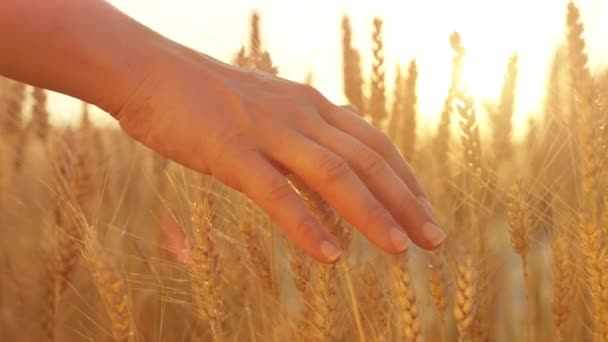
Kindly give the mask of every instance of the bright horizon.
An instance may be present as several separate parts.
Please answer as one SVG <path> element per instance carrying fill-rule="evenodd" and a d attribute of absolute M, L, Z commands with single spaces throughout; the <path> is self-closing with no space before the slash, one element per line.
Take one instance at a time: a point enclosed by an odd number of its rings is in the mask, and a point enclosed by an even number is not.
<path fill-rule="evenodd" d="M 228 62 L 243 43 L 248 42 L 250 15 L 253 10 L 260 12 L 263 44 L 270 53 L 282 77 L 302 81 L 310 70 L 314 73 L 314 85 L 334 102 L 343 103 L 340 18 L 345 14 L 350 16 L 353 29 L 354 43 L 363 53 L 364 70 L 368 71 L 371 60 L 370 42 L 373 17 L 383 17 L 388 88 L 392 88 L 396 62 L 406 65 L 415 57 L 419 67 L 418 92 L 418 110 L 424 121 L 433 122 L 438 118 L 447 90 L 451 67 L 451 53 L 448 36 L 454 31 L 460 32 L 467 54 L 466 73 L 470 90 L 479 100 L 498 99 L 508 58 L 514 52 L 518 53 L 520 66 L 516 110 L 516 129 L 524 124 L 526 115 L 541 111 L 546 76 L 555 47 L 565 39 L 565 21 L 567 0 L 524 0 L 502 1 L 464 0 L 458 1 L 436 0 L 407 4 L 397 1 L 334 1 L 312 0 L 305 2 L 273 0 L 229 0 L 220 2 L 189 0 L 109 0 L 117 7 L 149 27 L 170 38 L 224 61 Z M 574 1 L 579 5 L 584 22 L 590 66 L 593 71 L 604 65 L 608 65 L 608 44 L 601 18 L 608 18 L 608 1 L 596 0 Z M 80 108 L 79 102 L 54 94 L 50 99 L 50 108 L 55 120 L 70 121 L 77 119 Z M 95 118 L 101 123 L 112 122 L 111 116 L 95 110 Z"/>

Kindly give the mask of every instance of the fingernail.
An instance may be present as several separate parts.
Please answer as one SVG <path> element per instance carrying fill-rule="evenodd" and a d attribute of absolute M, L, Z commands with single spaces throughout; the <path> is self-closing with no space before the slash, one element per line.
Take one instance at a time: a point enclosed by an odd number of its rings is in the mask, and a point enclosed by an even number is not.
<path fill-rule="evenodd" d="M 419 201 L 426 213 L 430 218 L 434 218 L 433 209 L 432 205 L 426 197 L 421 196 L 421 197 L 418 198 Z"/>
<path fill-rule="evenodd" d="M 440 228 L 434 224 L 430 222 L 426 222 L 422 228 L 423 233 L 432 246 L 436 247 L 442 244 L 446 237 L 445 232 Z"/>
<path fill-rule="evenodd" d="M 342 254 L 342 251 L 336 245 L 331 242 L 327 240 L 324 240 L 320 245 L 320 249 L 321 253 L 328 261 L 333 262 L 339 259 Z"/>
<path fill-rule="evenodd" d="M 389 234 L 391 242 L 396 250 L 399 252 L 402 252 L 406 250 L 409 244 L 409 239 L 408 237 L 403 230 L 397 227 L 393 227 L 390 231 Z"/>

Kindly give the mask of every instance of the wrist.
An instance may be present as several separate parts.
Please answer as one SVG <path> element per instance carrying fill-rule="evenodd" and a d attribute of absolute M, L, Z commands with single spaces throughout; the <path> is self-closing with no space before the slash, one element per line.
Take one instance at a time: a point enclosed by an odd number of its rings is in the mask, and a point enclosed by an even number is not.
<path fill-rule="evenodd" d="M 116 60 L 110 77 L 102 78 L 104 83 L 101 88 L 105 90 L 96 100 L 96 105 L 116 118 L 122 115 L 126 106 L 133 107 L 140 107 L 141 101 L 148 101 L 150 96 L 156 93 L 162 96 L 162 91 L 158 87 L 174 87 L 186 77 L 194 73 L 203 74 L 205 79 L 210 83 L 216 74 L 225 73 L 225 64 L 210 57 L 179 44 L 153 32 L 151 36 L 145 39 L 133 40 L 139 42 L 137 46 L 122 55 L 122 59 Z"/>
<path fill-rule="evenodd" d="M 118 52 L 111 52 L 108 60 L 101 62 L 107 68 L 100 68 L 97 78 L 100 82 L 92 87 L 90 96 L 91 102 L 103 110 L 116 117 L 124 106 L 136 93 L 141 86 L 149 79 L 155 77 L 160 69 L 168 65 L 170 58 L 168 43 L 164 41 L 163 37 L 154 35 L 143 39 L 139 37 L 128 38 L 134 43 Z"/>

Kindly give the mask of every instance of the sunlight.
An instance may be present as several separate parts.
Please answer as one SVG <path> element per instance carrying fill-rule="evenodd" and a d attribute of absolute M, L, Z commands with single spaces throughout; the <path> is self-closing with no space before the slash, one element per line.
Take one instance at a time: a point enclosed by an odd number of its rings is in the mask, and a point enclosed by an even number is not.
<path fill-rule="evenodd" d="M 529 116 L 538 113 L 542 108 L 547 69 L 556 44 L 564 37 L 561 28 L 564 14 L 562 6 L 541 1 L 536 4 L 521 0 L 500 3 L 475 0 L 458 2 L 419 2 L 409 8 L 396 9 L 396 5 L 386 9 L 387 49 L 395 47 L 395 51 L 387 51 L 387 55 L 405 63 L 415 57 L 419 63 L 418 104 L 419 112 L 427 126 L 434 126 L 439 116 L 449 82 L 452 54 L 449 44 L 449 34 L 457 30 L 461 35 L 463 44 L 466 50 L 465 69 L 463 77 L 468 90 L 478 102 L 491 104 L 498 101 L 509 57 L 516 52 L 519 57 L 519 70 L 514 118 L 515 134 L 521 134 Z M 482 123 L 485 119 L 482 112 L 479 119 Z"/>
<path fill-rule="evenodd" d="M 412 3 L 392 1 L 371 2 L 362 0 L 327 2 L 322 0 L 311 0 L 305 3 L 264 0 L 247 1 L 231 0 L 222 6 L 206 1 L 183 0 L 171 6 L 161 0 L 110 0 L 113 4 L 159 32 L 201 51 L 226 61 L 248 38 L 248 17 L 251 10 L 256 9 L 264 13 L 262 25 L 265 46 L 280 69 L 280 76 L 300 82 L 310 70 L 314 73 L 315 85 L 332 101 L 343 104 L 345 100 L 341 85 L 340 19 L 345 13 L 351 17 L 354 31 L 353 41 L 362 53 L 364 71 L 369 72 L 371 60 L 370 42 L 372 21 L 375 16 L 384 18 L 384 29 L 387 95 L 390 100 L 397 62 L 404 67 L 415 57 L 419 67 L 418 88 L 418 107 L 421 129 L 433 132 L 439 117 L 449 82 L 451 66 L 450 34 L 454 31 L 460 32 L 467 54 L 464 76 L 469 90 L 479 103 L 491 103 L 498 100 L 509 56 L 518 52 L 519 70 L 514 118 L 516 135 L 523 135 L 528 116 L 538 114 L 542 109 L 546 75 L 554 49 L 564 38 L 564 20 L 567 0 L 540 0 L 532 2 L 525 0 L 499 1 L 467 0 L 458 1 L 436 0 Z M 595 41 L 604 36 L 602 16 L 608 13 L 608 5 L 595 0 L 587 0 L 581 12 L 586 24 L 586 34 Z M 61 97 L 51 97 L 51 104 L 63 119 L 76 117 L 80 106 Z M 598 64 L 608 56 L 605 44 L 592 44 L 589 48 L 589 61 L 592 66 Z M 97 118 L 112 123 L 111 118 L 101 113 Z M 310 18 L 315 18 L 314 28 L 310 26 Z M 481 113 L 480 120 L 483 125 L 484 117 Z"/>
<path fill-rule="evenodd" d="M 0 78 L 0 229 L 0 341 L 8 341 L 387 341 L 608 341 L 608 116 L 608 0 L 305 0 L 95 0 L 38 2 L 38 7 L 0 0 L 0 73 L 15 79 Z M 110 109 L 116 118 L 65 95 L 44 92 L 45 85 Z M 189 48 L 165 40 L 102 3 L 108 1 L 153 30 Z M 336 108 L 350 101 L 360 109 L 358 113 Z M 234 66 L 211 62 L 201 53 Z"/>

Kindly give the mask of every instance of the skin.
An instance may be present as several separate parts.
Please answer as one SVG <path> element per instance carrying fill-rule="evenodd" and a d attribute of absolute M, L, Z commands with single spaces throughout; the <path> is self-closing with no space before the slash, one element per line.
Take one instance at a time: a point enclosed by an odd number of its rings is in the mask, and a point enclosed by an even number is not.
<path fill-rule="evenodd" d="M 308 186 L 316 191 L 348 221 L 356 227 L 373 243 L 386 252 L 396 254 L 405 251 L 410 240 L 424 249 L 437 248 L 446 237 L 435 221 L 430 204 L 407 163 L 388 138 L 357 115 L 354 109 L 333 104 L 314 88 L 260 72 L 233 67 L 174 42 L 143 26 L 102 0 L 1 0 L 0 8 L 0 74 L 13 79 L 66 94 L 95 105 L 111 114 L 129 136 L 167 158 L 202 173 L 212 175 L 227 185 L 245 194 L 265 210 L 286 236 L 313 257 L 322 262 L 335 262 L 341 255 L 339 243 L 318 222 L 286 180 L 286 174 L 296 175 Z"/>

